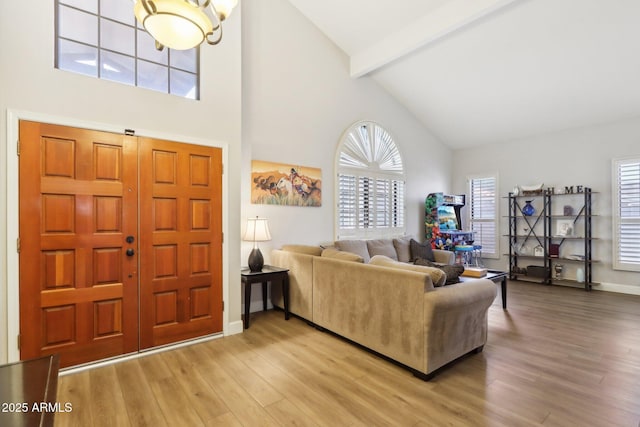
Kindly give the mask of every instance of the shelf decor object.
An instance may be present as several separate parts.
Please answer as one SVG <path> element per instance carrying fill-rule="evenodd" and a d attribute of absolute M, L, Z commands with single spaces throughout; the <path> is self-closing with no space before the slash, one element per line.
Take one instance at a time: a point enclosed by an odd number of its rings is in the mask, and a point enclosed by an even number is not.
<path fill-rule="evenodd" d="M 535 214 L 535 209 L 532 204 L 531 204 L 533 200 L 530 200 L 526 201 L 524 206 L 522 209 L 522 213 L 527 216 L 531 216 Z"/>
<path fill-rule="evenodd" d="M 554 236 L 561 237 L 569 237 L 573 235 L 573 220 L 559 219 L 556 222 L 556 231 Z"/>

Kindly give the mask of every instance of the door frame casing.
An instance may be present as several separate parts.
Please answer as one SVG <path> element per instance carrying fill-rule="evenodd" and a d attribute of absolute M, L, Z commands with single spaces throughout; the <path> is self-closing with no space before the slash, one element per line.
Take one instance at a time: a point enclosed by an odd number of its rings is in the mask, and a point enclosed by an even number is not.
<path fill-rule="evenodd" d="M 19 121 L 25 120 L 121 134 L 128 127 L 33 112 L 7 109 L 7 138 L 6 179 L 7 184 L 6 201 L 7 205 L 6 220 L 6 260 L 7 264 L 6 279 L 6 307 L 4 307 L 6 315 L 7 363 L 17 362 L 21 359 L 17 339 L 20 333 L 19 268 L 19 255 L 16 248 L 19 231 L 19 159 L 17 155 L 17 142 L 19 138 Z M 141 136 L 218 148 L 222 149 L 222 165 L 228 164 L 229 147 L 227 142 L 223 141 L 197 138 L 143 129 L 135 129 L 136 136 Z M 223 236 L 229 236 L 228 227 L 229 186 L 227 174 L 222 173 L 222 228 Z M 225 260 L 229 260 L 228 251 L 228 239 L 224 239 L 222 246 L 223 263 L 222 268 L 223 283 L 222 298 L 228 305 L 229 297 L 229 272 Z M 229 323 L 229 311 L 226 306 L 223 312 L 223 332 L 224 336 L 242 332 L 242 322 Z"/>

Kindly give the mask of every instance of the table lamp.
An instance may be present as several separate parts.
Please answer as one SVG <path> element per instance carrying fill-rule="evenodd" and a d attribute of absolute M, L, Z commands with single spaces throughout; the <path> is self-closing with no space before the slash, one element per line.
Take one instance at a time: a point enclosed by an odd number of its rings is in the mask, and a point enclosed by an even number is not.
<path fill-rule="evenodd" d="M 258 247 L 257 242 L 270 241 L 271 237 L 267 220 L 266 218 L 260 218 L 256 216 L 255 218 L 248 218 L 246 230 L 243 237 L 243 241 L 250 241 L 254 242 L 254 247 L 251 252 L 248 259 L 248 265 L 251 272 L 261 272 L 264 265 L 264 260 L 261 252 Z"/>

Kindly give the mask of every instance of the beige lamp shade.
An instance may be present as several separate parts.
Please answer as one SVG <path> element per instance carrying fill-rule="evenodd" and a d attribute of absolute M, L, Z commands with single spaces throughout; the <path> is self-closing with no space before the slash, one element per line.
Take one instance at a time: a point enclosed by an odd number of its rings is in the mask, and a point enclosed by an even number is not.
<path fill-rule="evenodd" d="M 271 236 L 268 225 L 268 220 L 265 218 L 254 217 L 256 218 L 248 218 L 247 225 L 243 238 L 244 241 L 260 242 L 265 241 L 271 241 Z"/>

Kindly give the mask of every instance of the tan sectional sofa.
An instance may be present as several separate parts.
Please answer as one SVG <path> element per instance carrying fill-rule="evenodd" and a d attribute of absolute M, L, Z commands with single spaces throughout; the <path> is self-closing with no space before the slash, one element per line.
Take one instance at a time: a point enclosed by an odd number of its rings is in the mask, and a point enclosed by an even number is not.
<path fill-rule="evenodd" d="M 496 285 L 489 280 L 481 279 L 446 286 L 434 287 L 429 268 L 395 262 L 385 255 L 375 254 L 372 263 L 362 263 L 362 256 L 344 251 L 330 251 L 311 246 L 287 246 L 272 252 L 270 264 L 290 269 L 290 312 L 318 326 L 348 339 L 409 368 L 417 376 L 428 381 L 438 368 L 472 351 L 481 351 L 487 339 L 487 312 L 496 295 Z M 279 286 L 272 286 L 272 301 L 275 306 L 282 307 L 282 294 Z M 383 265 L 374 265 L 381 260 Z"/>

